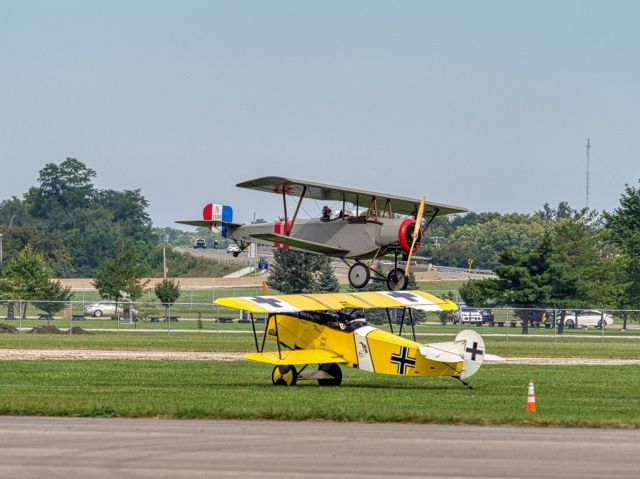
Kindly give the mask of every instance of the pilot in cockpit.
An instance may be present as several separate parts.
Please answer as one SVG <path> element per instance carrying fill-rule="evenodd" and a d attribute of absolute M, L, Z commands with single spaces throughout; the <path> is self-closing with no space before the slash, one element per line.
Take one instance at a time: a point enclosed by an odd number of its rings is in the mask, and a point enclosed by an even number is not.
<path fill-rule="evenodd" d="M 322 209 L 322 214 L 321 221 L 330 221 L 331 217 L 332 209 L 325 205 Z"/>

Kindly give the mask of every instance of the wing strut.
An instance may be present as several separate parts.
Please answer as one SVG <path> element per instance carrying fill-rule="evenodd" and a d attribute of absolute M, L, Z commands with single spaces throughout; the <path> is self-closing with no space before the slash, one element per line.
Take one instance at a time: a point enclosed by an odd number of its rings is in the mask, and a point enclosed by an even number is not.
<path fill-rule="evenodd" d="M 393 332 L 393 328 L 391 319 L 390 314 L 390 308 L 386 307 L 388 308 L 385 308 L 389 325 L 391 334 L 395 334 Z"/>
<path fill-rule="evenodd" d="M 289 236 L 295 222 L 303 200 L 307 190 L 307 186 L 304 186 L 296 207 L 293 217 L 291 221 L 291 224 L 285 223 L 285 236 Z"/>
<path fill-rule="evenodd" d="M 402 336 L 402 334 L 404 323 L 406 313 L 407 309 L 409 313 L 409 322 L 411 326 L 412 334 L 412 338 L 414 342 L 416 341 L 415 324 L 412 312 L 412 308 L 402 307 L 402 312 L 398 336 Z M 389 317 L 389 321 L 391 325 L 391 323 Z M 393 330 L 390 331 L 393 333 Z"/>

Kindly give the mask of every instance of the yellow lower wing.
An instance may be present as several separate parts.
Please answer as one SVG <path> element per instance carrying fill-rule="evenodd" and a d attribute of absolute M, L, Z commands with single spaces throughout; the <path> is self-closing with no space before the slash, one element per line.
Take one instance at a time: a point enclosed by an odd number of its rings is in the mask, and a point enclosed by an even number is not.
<path fill-rule="evenodd" d="M 247 359 L 254 361 L 276 365 L 297 365 L 312 364 L 335 363 L 342 364 L 347 362 L 343 357 L 328 351 L 320 349 L 310 349 L 306 350 L 292 350 L 282 351 L 280 355 L 276 352 L 250 353 L 243 356 Z"/>

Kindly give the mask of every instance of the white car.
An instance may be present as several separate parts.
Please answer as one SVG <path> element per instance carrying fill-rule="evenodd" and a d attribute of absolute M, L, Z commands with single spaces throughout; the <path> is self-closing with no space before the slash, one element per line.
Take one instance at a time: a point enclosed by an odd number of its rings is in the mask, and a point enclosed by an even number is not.
<path fill-rule="evenodd" d="M 568 327 L 583 326 L 590 326 L 599 328 L 603 326 L 602 321 L 604 318 L 604 327 L 613 325 L 614 321 L 612 316 L 597 310 L 585 310 L 581 311 L 577 311 L 577 319 L 576 316 L 576 311 L 566 311 L 564 321 L 564 325 Z M 559 324 L 561 317 L 561 312 L 556 312 L 556 323 Z"/>
<path fill-rule="evenodd" d="M 227 248 L 227 253 L 233 253 L 235 257 L 236 256 L 241 252 L 240 248 L 237 244 L 233 243 L 231 244 L 229 244 Z"/>
<path fill-rule="evenodd" d="M 457 320 L 453 320 L 455 324 L 459 321 L 462 323 L 476 324 L 477 325 L 483 322 L 481 313 L 479 310 L 466 308 L 461 308 L 457 314 L 458 316 Z"/>
<path fill-rule="evenodd" d="M 112 317 L 116 316 L 116 301 L 104 300 L 84 307 L 84 316 L 92 316 L 98 318 L 104 316 Z M 121 300 L 117 306 L 117 313 L 122 314 L 127 313 L 130 308 L 133 316 L 137 316 L 137 310 L 131 306 L 130 302 Z"/>

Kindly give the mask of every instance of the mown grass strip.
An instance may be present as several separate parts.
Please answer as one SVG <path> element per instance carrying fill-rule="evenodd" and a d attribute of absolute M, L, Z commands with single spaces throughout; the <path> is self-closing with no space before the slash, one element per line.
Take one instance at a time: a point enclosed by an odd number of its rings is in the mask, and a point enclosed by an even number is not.
<path fill-rule="evenodd" d="M 295 387 L 275 387 L 270 384 L 271 367 L 247 362 L 70 361 L 13 361 L 2 364 L 0 375 L 0 413 L 18 415 L 97 416 L 191 418 L 222 418 L 388 422 L 543 425 L 640 428 L 640 400 L 636 392 L 640 389 L 640 375 L 634 366 L 551 367 L 509 365 L 487 366 L 472 378 L 473 390 L 466 389 L 450 378 L 391 378 L 345 369 L 343 386 L 324 389 L 312 381 L 301 382 Z M 525 413 L 528 378 L 535 380 L 538 413 Z"/>

